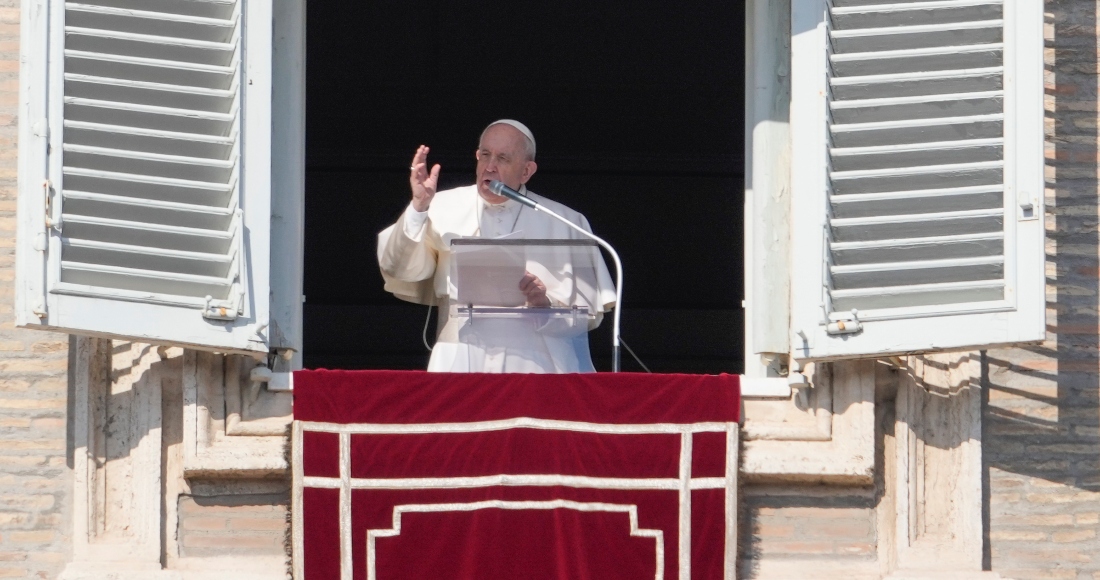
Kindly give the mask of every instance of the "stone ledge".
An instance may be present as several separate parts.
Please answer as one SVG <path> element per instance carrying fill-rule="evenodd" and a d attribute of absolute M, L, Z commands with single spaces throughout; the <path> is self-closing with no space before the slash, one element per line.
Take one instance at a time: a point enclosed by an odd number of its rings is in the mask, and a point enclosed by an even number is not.
<path fill-rule="evenodd" d="M 1008 580 L 1001 577 L 998 573 L 989 571 L 954 571 L 932 570 L 904 570 L 900 571 L 896 571 L 885 577 L 884 580 Z"/>
<path fill-rule="evenodd" d="M 184 477 L 189 478 L 267 479 L 289 477 L 289 467 L 281 450 L 277 453 L 251 453 L 246 449 L 238 452 L 208 453 L 201 457 L 188 459 L 184 466 Z"/>
<path fill-rule="evenodd" d="M 73 562 L 68 564 L 59 576 L 57 580 L 185 580 L 179 572 L 162 569 L 159 564 L 139 564 L 119 562 Z"/>
<path fill-rule="evenodd" d="M 285 555 L 262 557 L 242 555 L 234 556 L 180 558 L 172 562 L 173 568 L 166 570 L 156 563 L 108 562 L 75 562 L 68 564 L 59 577 L 59 580 L 215 580 L 223 578 L 237 580 L 269 580 L 287 578 L 289 571 Z"/>

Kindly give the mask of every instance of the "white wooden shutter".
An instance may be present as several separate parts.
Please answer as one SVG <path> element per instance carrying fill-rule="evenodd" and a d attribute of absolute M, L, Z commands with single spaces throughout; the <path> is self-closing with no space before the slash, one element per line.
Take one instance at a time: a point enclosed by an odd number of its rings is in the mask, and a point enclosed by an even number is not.
<path fill-rule="evenodd" d="M 792 8 L 792 239 L 794 275 L 792 290 L 792 349 L 799 358 L 827 358 L 972 347 L 1040 340 L 1044 337 L 1042 30 L 1042 4 L 1037 0 L 950 0 L 938 1 L 794 0 Z"/>
<path fill-rule="evenodd" d="M 47 0 L 24 5 L 20 171 L 19 294 L 16 313 L 20 324 L 67 331 L 228 350 L 268 351 L 271 88 L 271 2 L 238 0 L 92 0 L 84 3 Z"/>

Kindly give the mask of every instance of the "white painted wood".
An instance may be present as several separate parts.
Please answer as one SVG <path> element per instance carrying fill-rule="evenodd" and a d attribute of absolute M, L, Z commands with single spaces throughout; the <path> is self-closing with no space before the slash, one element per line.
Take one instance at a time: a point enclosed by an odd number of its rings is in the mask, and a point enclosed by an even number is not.
<path fill-rule="evenodd" d="M 791 347 L 795 355 L 805 357 L 807 348 L 813 349 L 819 337 L 812 332 L 803 337 L 797 334 L 803 321 L 825 318 L 823 287 L 824 239 L 826 197 L 827 143 L 825 131 L 826 121 L 826 74 L 825 2 L 821 0 L 792 0 L 791 45 L 791 140 L 792 154 L 791 191 L 792 207 L 791 244 L 792 250 L 791 321 L 792 326 Z"/>
<path fill-rule="evenodd" d="M 46 213 L 47 148 L 49 127 L 47 118 L 48 74 L 47 60 L 49 35 L 47 1 L 43 0 L 29 0 L 21 3 L 20 14 L 20 49 L 18 131 L 18 189 L 17 214 L 15 306 L 14 314 L 16 325 L 38 324 L 46 312 L 46 249 L 48 232 L 45 221 Z"/>
<path fill-rule="evenodd" d="M 857 140 L 865 142 L 870 141 L 873 137 L 862 136 L 848 137 L 844 134 L 850 133 L 854 134 L 876 132 L 883 133 L 890 130 L 913 129 L 917 130 L 921 129 L 930 130 L 939 127 L 946 127 L 950 130 L 952 125 L 975 125 L 983 122 L 994 127 L 999 127 L 1004 117 L 1001 113 L 927 119 L 918 118 L 853 124 L 834 124 L 829 128 L 834 138 L 842 144 L 844 139 Z M 935 99 L 915 99 L 904 101 L 900 99 L 876 98 L 878 99 L 860 99 L 855 102 L 862 103 L 882 103 L 887 104 L 905 102 L 934 103 Z M 834 104 L 830 108 L 835 109 L 840 108 L 838 104 Z M 896 144 L 897 139 L 890 140 L 890 144 Z M 939 137 L 939 133 L 933 133 L 935 138 Z"/>
<path fill-rule="evenodd" d="M 255 0 L 196 3 L 181 2 L 167 11 L 131 10 L 94 2 L 74 3 L 46 0 L 24 5 L 23 77 L 20 144 L 19 323 L 24 326 L 233 352 L 268 351 L 270 347 L 300 347 L 301 245 L 304 120 L 304 8 L 298 3 L 286 4 L 300 16 L 285 20 L 283 38 L 298 49 L 287 56 L 287 94 L 296 96 L 280 101 L 282 118 L 299 120 L 283 138 L 280 166 L 272 167 L 272 79 L 273 5 Z M 289 241 L 277 257 L 271 252 L 272 172 L 289 179 L 280 217 L 289 216 Z M 277 274 L 290 277 L 277 325 L 270 324 L 271 260 L 298 264 Z M 208 307 L 227 320 L 203 319 Z M 46 193 L 50 191 L 49 220 L 54 227 L 47 229 Z M 53 153 L 46 158 L 46 138 Z"/>
<path fill-rule="evenodd" d="M 745 153 L 747 169 L 744 222 L 746 246 L 745 267 L 746 375 L 764 378 L 768 373 L 767 364 L 761 360 L 760 353 L 788 353 L 790 345 L 786 330 L 789 323 L 790 276 L 789 261 L 790 192 L 789 173 L 790 144 L 789 131 L 789 95 L 788 36 L 790 9 L 789 0 L 756 0 L 746 3 L 746 119 L 747 124 Z"/>
<path fill-rule="evenodd" d="M 982 21 L 945 24 L 882 27 L 878 28 L 868 28 L 849 30 L 837 30 L 833 37 L 840 39 L 849 39 L 865 37 L 906 35 L 916 35 L 946 31 L 959 32 L 1000 29 L 1003 25 L 1003 21 L 999 19 L 991 19 Z"/>
<path fill-rule="evenodd" d="M 272 117 L 279 120 L 272 129 L 271 286 L 271 329 L 268 335 L 268 346 L 277 349 L 290 349 L 295 352 L 288 366 L 291 371 L 302 367 L 302 335 L 304 260 L 305 136 L 305 113 L 306 13 L 305 0 L 274 0 L 274 38 L 272 106 Z"/>
<path fill-rule="evenodd" d="M 833 102 L 829 104 L 830 110 L 835 111 L 846 109 L 858 108 L 862 109 L 875 105 L 886 105 L 917 104 L 939 102 L 946 103 L 964 101 L 969 99 L 974 100 L 989 100 L 998 98 L 1003 96 L 1003 91 L 999 90 L 949 94 L 901 96 L 902 97 L 886 97 L 875 99 L 856 99 L 840 102 Z M 883 55 L 892 51 L 884 51 L 870 54 Z M 835 55 L 832 59 L 839 58 Z M 998 113 L 997 118 L 1001 118 Z"/>
<path fill-rule="evenodd" d="M 69 2 L 66 9 L 73 12 L 81 12 L 97 14 L 136 17 L 166 22 L 187 23 L 205 25 L 215 29 L 232 27 L 236 19 L 228 21 L 222 19 L 182 14 L 149 11 L 79 3 Z"/>
<path fill-rule="evenodd" d="M 945 8 L 958 8 L 975 6 L 1000 5 L 1003 0 L 941 0 L 937 1 L 900 2 L 896 3 L 886 1 L 875 4 L 833 8 L 833 14 L 842 15 L 863 13 L 900 12 L 908 12 L 920 10 L 924 11 Z"/>
<path fill-rule="evenodd" d="M 792 23 L 792 116 L 796 166 L 828 169 L 793 173 L 793 221 L 792 344 L 796 358 L 813 360 L 1039 341 L 1044 337 L 1042 230 L 1033 224 L 1041 208 L 1026 209 L 1042 189 L 1042 60 L 1019 47 L 1022 40 L 1041 55 L 1041 7 L 1036 0 L 895 3 L 832 7 L 822 0 L 797 0 L 794 13 L 807 21 Z M 827 333 L 828 322 L 851 317 L 855 309 L 863 332 L 834 336 Z M 811 23 L 828 10 L 831 21 Z M 1018 28 L 1026 21 L 1026 36 Z"/>
<path fill-rule="evenodd" d="M 250 311 L 245 314 L 258 323 L 252 330 L 267 346 L 271 335 L 270 302 L 271 264 L 274 257 L 271 253 L 272 183 L 272 95 L 273 12 L 271 0 L 242 0 L 244 15 L 244 72 L 242 83 L 244 107 L 241 120 L 243 163 L 241 170 L 241 188 L 247 195 L 241 200 L 244 213 L 244 234 L 241 239 L 243 259 L 241 277 L 243 286 L 258 289 L 251 296 Z"/>

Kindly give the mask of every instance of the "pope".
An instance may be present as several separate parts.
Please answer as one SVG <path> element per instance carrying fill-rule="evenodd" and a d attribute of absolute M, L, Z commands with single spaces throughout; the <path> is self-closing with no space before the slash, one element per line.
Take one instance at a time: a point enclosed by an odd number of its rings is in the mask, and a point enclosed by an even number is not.
<path fill-rule="evenodd" d="M 445 372 L 504 372 L 543 373 L 594 372 L 586 333 L 600 324 L 603 314 L 615 306 L 615 288 L 600 252 L 589 246 L 562 247 L 539 253 L 538 263 L 528 260 L 528 269 L 513 282 L 532 313 L 549 306 L 579 306 L 596 315 L 581 324 L 537 315 L 504 319 L 478 319 L 476 324 L 457 314 L 456 289 L 451 270 L 454 254 L 448 241 L 469 236 L 477 238 L 578 239 L 582 236 L 564 224 L 490 191 L 490 182 L 497 180 L 591 232 L 587 219 L 578 212 L 527 190 L 525 186 L 537 170 L 535 138 L 529 129 L 518 121 L 503 118 L 488 125 L 481 135 L 476 153 L 475 184 L 437 192 L 441 165 L 428 165 L 429 146 L 421 145 L 414 154 L 409 170 L 411 200 L 397 222 L 379 234 L 377 255 L 386 290 L 403 300 L 440 307 L 440 323 L 427 370 Z"/>

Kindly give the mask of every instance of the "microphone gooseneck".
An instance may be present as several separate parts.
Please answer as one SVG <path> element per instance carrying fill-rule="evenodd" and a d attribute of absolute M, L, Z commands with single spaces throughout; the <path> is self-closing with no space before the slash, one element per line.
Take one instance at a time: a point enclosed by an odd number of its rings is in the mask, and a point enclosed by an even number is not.
<path fill-rule="evenodd" d="M 506 197 L 550 216 L 563 223 L 584 236 L 593 240 L 602 247 L 607 250 L 613 259 L 616 269 L 616 302 L 613 314 L 612 343 L 612 372 L 620 372 L 621 367 L 620 346 L 621 342 L 620 335 L 623 276 L 622 262 L 618 254 L 610 244 L 601 238 L 584 229 L 528 197 L 509 187 L 498 180 L 492 180 L 489 187 L 491 192 L 497 195 Z"/>
<path fill-rule="evenodd" d="M 539 204 L 528 197 L 509 187 L 499 180 L 492 180 L 489 187 L 491 192 L 496 195 L 506 197 L 524 205 L 535 209 L 539 209 Z"/>

